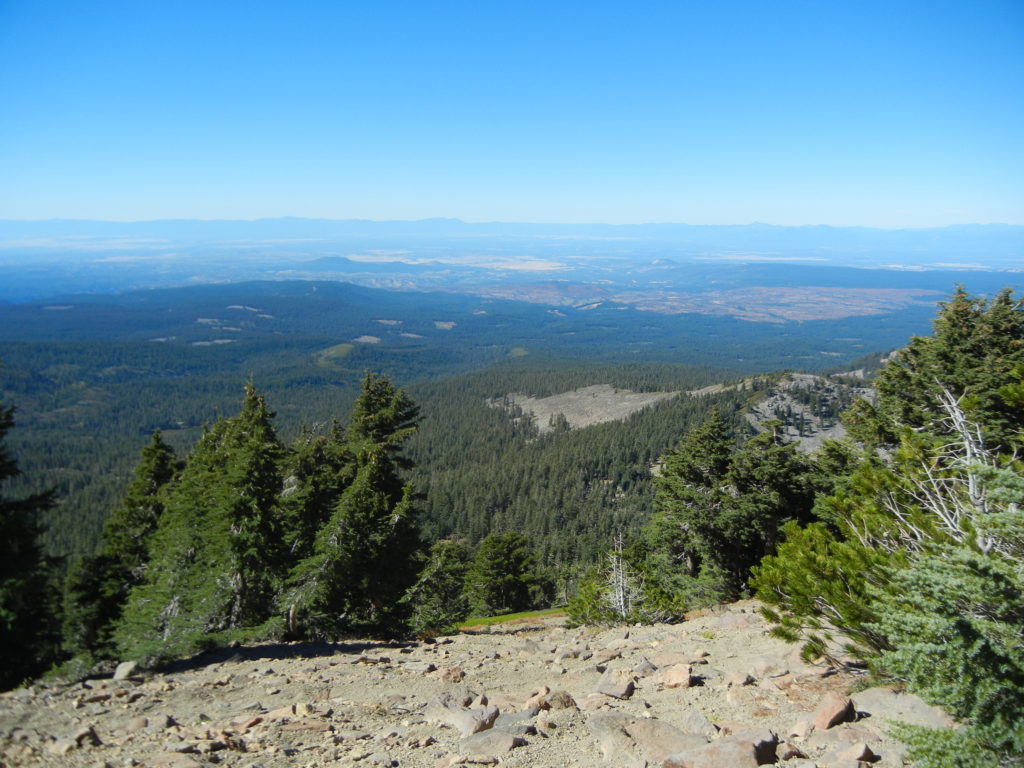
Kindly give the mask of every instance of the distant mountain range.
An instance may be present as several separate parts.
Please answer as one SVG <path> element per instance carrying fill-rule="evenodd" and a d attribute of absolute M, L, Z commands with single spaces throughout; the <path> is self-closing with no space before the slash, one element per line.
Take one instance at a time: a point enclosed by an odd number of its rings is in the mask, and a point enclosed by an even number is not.
<path fill-rule="evenodd" d="M 52 221 L 0 221 L 0 302 L 41 301 L 60 294 L 100 293 L 257 280 L 333 280 L 392 290 L 446 292 L 574 308 L 601 301 L 659 313 L 702 312 L 768 321 L 818 319 L 898 311 L 912 301 L 932 303 L 959 283 L 980 294 L 1021 283 L 1024 265 L 1024 227 L 998 224 L 898 230 L 822 226 L 786 227 L 758 224 L 732 226 L 505 223 L 469 223 L 451 219 L 379 221 L 280 218 L 249 221 L 172 220 L 144 222 Z"/>
<path fill-rule="evenodd" d="M 902 255 L 917 263 L 951 258 L 990 268 L 1020 268 L 1024 263 L 1024 226 L 1000 224 L 975 224 L 923 229 L 883 229 L 863 227 L 781 226 L 757 223 L 742 225 L 694 225 L 675 223 L 637 224 L 466 222 L 455 219 L 431 219 L 412 221 L 331 220 L 287 218 L 250 220 L 168 220 L 125 222 L 56 219 L 28 221 L 0 220 L 0 245 L 4 248 L 45 248 L 47 239 L 67 246 L 94 247 L 105 241 L 135 239 L 138 248 L 155 247 L 160 240 L 178 243 L 201 243 L 263 240 L 300 242 L 347 239 L 472 239 L 476 240 L 541 239 L 629 241 L 635 246 L 640 243 L 672 243 L 685 255 L 713 255 L 720 252 L 743 252 L 749 259 L 758 254 L 782 258 L 812 255 L 827 263 L 840 263 L 852 258 L 871 260 L 882 255 Z"/>

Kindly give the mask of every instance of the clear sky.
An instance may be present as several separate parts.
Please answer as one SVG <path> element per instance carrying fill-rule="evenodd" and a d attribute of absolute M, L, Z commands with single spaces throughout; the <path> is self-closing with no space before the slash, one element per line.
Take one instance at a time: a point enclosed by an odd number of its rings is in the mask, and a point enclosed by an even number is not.
<path fill-rule="evenodd" d="M 603 2 L 315 0 L 0 0 L 0 218 L 98 218 L 103 219 L 308 217 L 394 219 L 453 217 L 474 221 L 648 222 L 817 224 L 916 227 L 972 222 L 1024 223 L 1024 0 L 892 0 Z"/>

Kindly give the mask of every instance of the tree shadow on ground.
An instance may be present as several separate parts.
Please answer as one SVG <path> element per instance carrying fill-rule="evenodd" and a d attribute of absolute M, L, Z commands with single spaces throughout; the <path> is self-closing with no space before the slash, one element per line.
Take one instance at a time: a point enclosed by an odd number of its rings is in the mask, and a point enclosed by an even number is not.
<path fill-rule="evenodd" d="M 219 663 L 264 660 L 281 660 L 299 658 L 317 658 L 341 655 L 361 655 L 368 652 L 377 657 L 382 651 L 393 650 L 409 647 L 410 642 L 361 640 L 363 641 L 320 642 L 306 641 L 286 643 L 273 643 L 245 646 L 216 648 L 185 659 L 174 660 L 155 667 L 152 671 L 163 674 L 172 674 L 199 670 Z"/>

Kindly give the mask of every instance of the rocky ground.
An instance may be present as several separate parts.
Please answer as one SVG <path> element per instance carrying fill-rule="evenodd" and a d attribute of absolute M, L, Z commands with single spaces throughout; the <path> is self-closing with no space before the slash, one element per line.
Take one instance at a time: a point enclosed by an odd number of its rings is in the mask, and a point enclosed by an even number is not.
<path fill-rule="evenodd" d="M 944 715 L 915 697 L 880 688 L 855 691 L 859 677 L 846 669 L 802 663 L 795 648 L 770 637 L 754 603 L 741 602 L 680 624 L 606 629 L 568 629 L 559 618 L 550 618 L 424 642 L 266 645 L 229 650 L 182 662 L 159 673 L 138 672 L 126 662 L 112 679 L 96 679 L 69 685 L 38 685 L 0 695 L 0 763 L 4 766 L 112 766 L 269 768 L 347 766 L 449 767 L 462 765 L 731 768 L 775 764 L 789 768 L 848 768 L 901 766 L 901 748 L 885 734 L 892 719 L 934 725 L 946 723 Z"/>

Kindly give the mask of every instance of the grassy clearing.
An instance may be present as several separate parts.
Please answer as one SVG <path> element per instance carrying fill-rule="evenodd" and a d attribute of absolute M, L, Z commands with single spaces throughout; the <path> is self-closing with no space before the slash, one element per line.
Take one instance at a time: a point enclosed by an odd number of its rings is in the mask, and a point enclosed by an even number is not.
<path fill-rule="evenodd" d="M 322 350 L 316 354 L 317 363 L 321 365 L 329 365 L 332 361 L 345 358 L 351 354 L 354 349 L 354 345 L 350 343 L 342 343 Z"/>
<path fill-rule="evenodd" d="M 528 620 L 541 617 L 560 616 L 566 614 L 563 608 L 552 608 L 543 610 L 527 611 L 488 617 L 477 617 L 467 619 L 458 626 L 460 630 L 471 629 L 498 624 L 502 624 Z"/>

